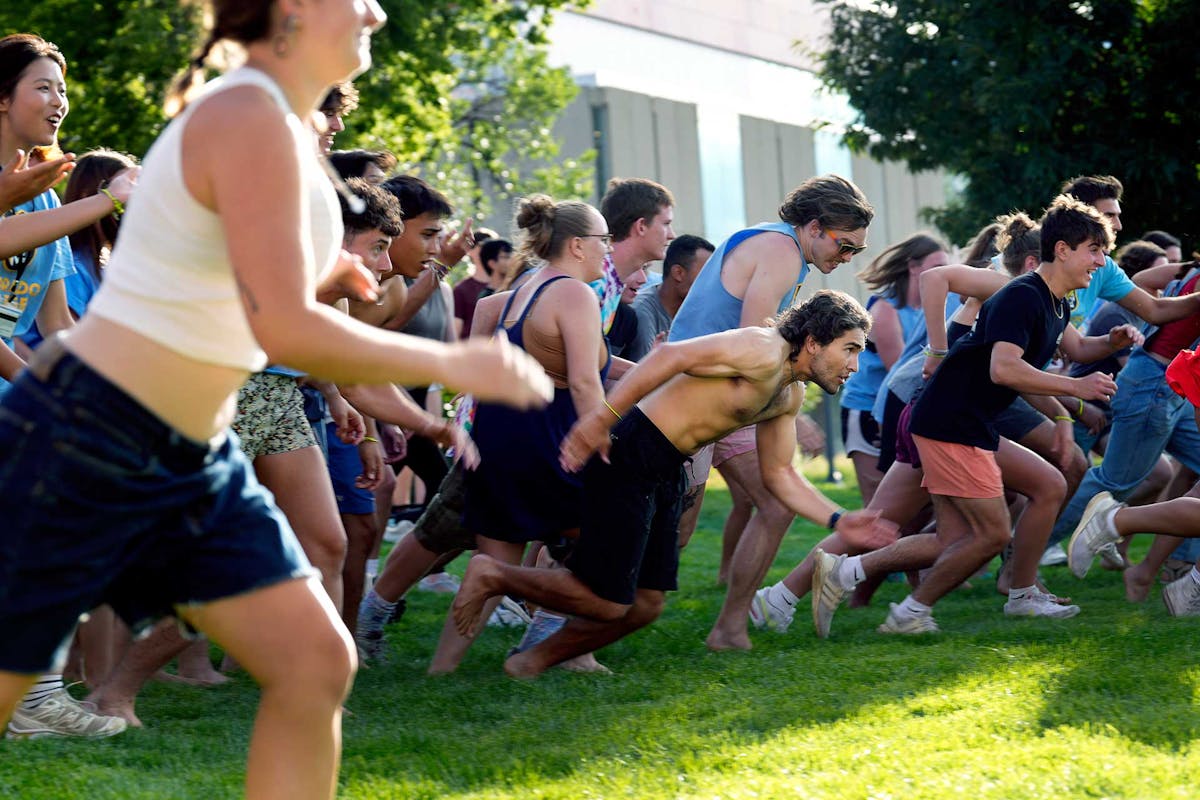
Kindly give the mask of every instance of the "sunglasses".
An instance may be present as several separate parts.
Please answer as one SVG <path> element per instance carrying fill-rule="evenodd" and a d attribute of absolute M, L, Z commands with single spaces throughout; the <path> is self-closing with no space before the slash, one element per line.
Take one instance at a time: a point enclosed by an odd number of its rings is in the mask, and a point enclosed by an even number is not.
<path fill-rule="evenodd" d="M 866 245 L 858 245 L 844 241 L 836 236 L 828 229 L 823 229 L 825 234 L 831 238 L 834 243 L 838 246 L 839 255 L 856 255 L 862 252 L 866 249 Z"/>
<path fill-rule="evenodd" d="M 581 235 L 577 238 L 599 238 L 602 245 L 607 246 L 611 244 L 612 240 L 612 234 L 607 233 L 605 234 L 587 234 Z"/>

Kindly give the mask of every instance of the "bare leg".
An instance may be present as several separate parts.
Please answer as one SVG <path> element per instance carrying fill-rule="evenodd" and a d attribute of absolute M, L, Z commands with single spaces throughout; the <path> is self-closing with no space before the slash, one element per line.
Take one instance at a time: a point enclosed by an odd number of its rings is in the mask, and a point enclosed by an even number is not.
<path fill-rule="evenodd" d="M 933 567 L 924 576 L 921 584 L 912 594 L 914 600 L 930 607 L 971 576 L 981 566 L 1000 552 L 1010 535 L 1010 519 L 1003 498 L 973 499 L 932 495 L 938 528 L 937 534 L 947 545 Z"/>
<path fill-rule="evenodd" d="M 327 468 L 319 449 L 313 446 L 285 453 L 260 456 L 254 460 L 254 469 L 261 483 L 273 493 L 278 506 L 285 514 L 310 562 L 320 572 L 323 585 L 338 610 L 342 608 L 342 569 L 346 551 L 346 534 L 339 516 Z"/>
<path fill-rule="evenodd" d="M 754 511 L 754 506 L 748 491 L 741 484 L 734 473 L 726 474 L 721 467 L 715 467 L 725 480 L 730 492 L 731 506 L 722 530 L 722 548 L 717 577 L 717 585 L 727 585 L 732 557 Z"/>
<path fill-rule="evenodd" d="M 1170 555 L 1181 544 L 1182 538 L 1168 535 L 1156 535 L 1146 556 L 1143 561 L 1125 570 L 1123 576 L 1126 588 L 1126 597 L 1129 602 L 1143 602 L 1148 596 L 1156 576 Z"/>
<path fill-rule="evenodd" d="M 464 636 L 456 625 L 456 616 L 452 610 L 447 613 L 442 632 L 434 655 L 427 672 L 432 675 L 444 674 L 455 671 L 479 631 Z M 504 563 L 513 565 L 520 564 L 526 545 L 500 541 L 477 535 L 478 551 Z M 499 602 L 499 596 L 487 599 L 481 610 L 482 617 L 485 621 Z"/>
<path fill-rule="evenodd" d="M 877 466 L 879 457 L 856 451 L 851 454 L 851 456 L 864 507 L 868 506 L 871 502 L 883 476 L 879 471 Z"/>
<path fill-rule="evenodd" d="M 439 559 L 439 554 L 427 549 L 409 532 L 404 535 L 392 550 L 382 571 L 377 578 L 373 588 L 376 593 L 389 602 L 396 602 L 414 585 L 420 580 Z"/>
<path fill-rule="evenodd" d="M 721 465 L 728 471 L 732 471 L 749 493 L 757 509 L 735 550 L 730 569 L 729 586 L 724 603 L 712 630 L 706 640 L 706 645 L 713 650 L 742 649 L 747 650 L 752 647 L 747 631 L 749 607 L 755 592 L 763 580 L 794 517 L 764 486 L 759 471 L 757 452 L 751 451 L 733 457 Z"/>
<path fill-rule="evenodd" d="M 1073 445 L 1066 468 L 1062 467 L 1052 451 L 1054 443 L 1055 424 L 1046 419 L 1019 441 L 1020 445 L 1032 451 L 1046 461 L 1053 468 L 1060 471 L 1066 482 L 1066 489 L 1063 506 L 1073 497 L 1090 465 L 1088 458 L 1077 445 Z M 1005 485 L 1010 486 L 1006 475 Z"/>
<path fill-rule="evenodd" d="M 247 800 L 327 800 L 334 796 L 341 748 L 341 709 L 356 668 L 353 644 L 327 594 L 312 580 L 291 580 L 243 595 L 183 610 L 189 621 L 232 654 L 259 683 L 262 693 L 249 750 L 245 794 Z"/>
<path fill-rule="evenodd" d="M 190 643 L 177 657 L 177 669 L 178 677 L 190 685 L 213 686 L 228 682 L 229 678 L 214 669 L 210 656 L 210 649 L 209 642 L 203 637 Z"/>
<path fill-rule="evenodd" d="M 135 712 L 135 700 L 142 687 L 159 670 L 185 649 L 189 643 L 180 633 L 175 620 L 166 619 L 159 622 L 149 635 L 132 643 L 103 685 L 88 697 L 104 715 L 123 717 L 132 727 L 142 727 L 141 722 Z"/>
<path fill-rule="evenodd" d="M 679 534 L 679 545 L 680 549 L 686 548 L 697 526 L 705 492 L 706 483 L 698 485 L 689 487 L 683 498 L 683 509 L 678 526 Z"/>
<path fill-rule="evenodd" d="M 1161 503 L 1119 510 L 1114 519 L 1118 532 L 1124 537 L 1147 532 L 1157 533 L 1149 551 L 1143 561 L 1125 570 L 1123 576 L 1126 587 L 1126 598 L 1131 602 L 1142 602 L 1147 598 L 1155 577 L 1162 566 L 1181 541 L 1180 536 L 1191 537 L 1200 536 L 1200 523 L 1197 519 L 1197 510 L 1200 506 L 1200 483 L 1190 489 L 1185 496 Z"/>
<path fill-rule="evenodd" d="M 129 640 L 128 628 L 117 617 L 111 607 L 103 605 L 90 612 L 88 621 L 79 626 L 77 634 L 83 661 L 83 679 L 88 689 L 93 691 L 104 682 L 114 668 Z"/>
<path fill-rule="evenodd" d="M 660 616 L 665 602 L 665 594 L 661 591 L 638 589 L 633 606 L 620 619 L 605 622 L 574 616 L 557 632 L 534 647 L 510 657 L 505 661 L 505 670 L 511 677 L 528 678 L 535 677 L 550 667 L 608 645 L 651 623 Z"/>
<path fill-rule="evenodd" d="M 458 631 L 463 635 L 471 635 L 481 627 L 483 619 L 482 610 L 487 599 L 501 594 L 515 594 L 541 606 L 563 613 L 605 622 L 613 622 L 625 616 L 631 606 L 603 599 L 594 594 L 591 589 L 568 570 L 521 567 L 510 565 L 484 554 L 477 554 L 469 562 L 461 587 L 452 604 L 452 613 Z"/>
<path fill-rule="evenodd" d="M 1011 586 L 1021 588 L 1033 586 L 1037 578 L 1038 563 L 1044 551 L 1056 518 L 1062 508 L 1068 487 L 1063 474 L 1033 452 L 1018 444 L 1002 439 L 995 458 L 1001 470 L 1005 486 L 1025 496 L 1029 501 L 1016 526 L 1013 536 L 1013 553 L 1011 561 Z"/>
<path fill-rule="evenodd" d="M 375 513 L 366 514 L 342 514 L 341 519 L 346 535 L 347 544 L 345 561 L 342 572 L 343 596 L 342 618 L 349 631 L 354 634 L 357 622 L 358 608 L 362 599 L 366 570 L 366 563 L 377 538 Z"/>
<path fill-rule="evenodd" d="M 7 726 L 13 712 L 37 679 L 38 674 L 24 674 L 8 672 L 0 672 L 0 726 Z"/>

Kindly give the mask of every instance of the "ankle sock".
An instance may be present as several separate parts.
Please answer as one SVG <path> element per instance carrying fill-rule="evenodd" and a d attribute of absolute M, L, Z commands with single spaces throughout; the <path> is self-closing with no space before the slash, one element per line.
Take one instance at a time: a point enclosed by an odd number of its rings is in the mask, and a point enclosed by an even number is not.
<path fill-rule="evenodd" d="M 1188 573 L 1195 584 L 1200 585 L 1200 571 L 1198 571 L 1196 566 L 1193 566 L 1189 573 Z"/>
<path fill-rule="evenodd" d="M 384 626 L 389 620 L 398 603 L 388 601 L 383 598 L 372 588 L 367 592 L 362 601 L 359 608 L 357 629 L 360 634 L 372 634 L 381 632 Z"/>
<path fill-rule="evenodd" d="M 28 690 L 21 703 L 21 709 L 26 710 L 35 709 L 56 692 L 64 688 L 62 674 L 42 674 L 38 679 Z"/>
<path fill-rule="evenodd" d="M 907 616 L 919 616 L 928 615 L 931 611 L 931 607 L 920 603 L 914 599 L 912 595 L 908 595 L 895 609 L 900 614 Z"/>
<path fill-rule="evenodd" d="M 371 558 L 366 561 L 365 572 L 367 585 L 372 585 L 378 574 L 379 564 L 379 558 Z"/>
<path fill-rule="evenodd" d="M 1036 585 L 1032 586 L 1019 588 L 1011 587 L 1008 595 L 1009 600 L 1018 600 L 1033 596 L 1038 593 Z"/>
<path fill-rule="evenodd" d="M 865 580 L 865 571 L 862 565 L 862 556 L 850 556 L 843 560 L 836 574 L 836 580 L 845 591 L 852 589 Z"/>
<path fill-rule="evenodd" d="M 768 588 L 767 598 L 772 604 L 779 608 L 785 608 L 792 609 L 800 599 L 781 581 Z"/>

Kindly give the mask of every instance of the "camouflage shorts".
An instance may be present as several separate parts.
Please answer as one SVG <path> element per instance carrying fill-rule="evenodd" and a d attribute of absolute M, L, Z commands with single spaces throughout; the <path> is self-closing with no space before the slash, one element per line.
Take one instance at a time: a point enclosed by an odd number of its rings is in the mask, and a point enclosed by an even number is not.
<path fill-rule="evenodd" d="M 240 439 L 243 452 L 251 461 L 261 455 L 272 455 L 297 450 L 317 444 L 305 414 L 303 397 L 294 378 L 270 373 L 258 373 L 251 376 L 238 395 L 236 414 L 231 427 Z"/>

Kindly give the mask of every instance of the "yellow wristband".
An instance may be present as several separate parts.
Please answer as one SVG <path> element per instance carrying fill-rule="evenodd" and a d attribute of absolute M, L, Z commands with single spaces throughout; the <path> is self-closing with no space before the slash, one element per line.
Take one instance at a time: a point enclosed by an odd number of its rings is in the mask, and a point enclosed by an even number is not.
<path fill-rule="evenodd" d="M 99 193 L 104 195 L 109 198 L 113 205 L 113 214 L 120 216 L 124 214 L 125 210 L 124 204 L 106 187 L 99 188 Z"/>
<path fill-rule="evenodd" d="M 1077 398 L 1079 404 L 1078 409 L 1076 415 L 1077 418 L 1081 418 L 1083 414 L 1084 410 L 1084 400 Z"/>
<path fill-rule="evenodd" d="M 364 436 L 362 440 L 363 443 L 378 443 L 379 440 L 377 438 L 370 436 Z"/>
<path fill-rule="evenodd" d="M 1067 415 L 1057 415 L 1052 418 L 1056 421 L 1066 421 L 1070 422 L 1073 421 L 1073 418 Z"/>
<path fill-rule="evenodd" d="M 616 416 L 618 420 L 622 420 L 622 415 L 616 411 L 610 403 L 606 400 L 604 400 L 604 405 Z"/>

